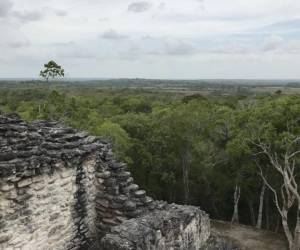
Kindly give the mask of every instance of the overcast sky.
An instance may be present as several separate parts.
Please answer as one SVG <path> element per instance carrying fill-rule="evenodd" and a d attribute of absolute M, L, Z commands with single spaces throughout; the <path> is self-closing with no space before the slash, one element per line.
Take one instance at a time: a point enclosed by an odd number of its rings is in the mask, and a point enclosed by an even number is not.
<path fill-rule="evenodd" d="M 43 64 L 52 59 L 65 68 L 68 77 L 112 77 L 174 78 L 300 78 L 300 0 L 149 0 L 145 1 L 131 0 L 0 0 L 0 78 L 9 77 L 36 77 Z"/>

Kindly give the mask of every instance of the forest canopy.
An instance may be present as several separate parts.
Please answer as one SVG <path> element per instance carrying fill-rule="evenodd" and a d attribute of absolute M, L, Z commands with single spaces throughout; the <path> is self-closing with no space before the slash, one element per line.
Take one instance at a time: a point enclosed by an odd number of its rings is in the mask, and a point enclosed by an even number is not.
<path fill-rule="evenodd" d="M 293 173 L 289 172 L 290 180 L 299 183 L 299 159 L 296 153 L 299 149 L 300 115 L 300 98 L 296 95 L 283 95 L 279 93 L 258 96 L 248 95 L 211 96 L 173 94 L 157 91 L 149 91 L 141 89 L 79 88 L 31 86 L 26 88 L 0 88 L 0 109 L 4 112 L 16 112 L 29 121 L 38 119 L 57 120 L 76 128 L 101 137 L 111 142 L 116 155 L 122 160 L 127 162 L 137 183 L 156 199 L 163 199 L 169 202 L 186 203 L 200 206 L 213 218 L 243 223 L 276 231 L 283 230 L 281 214 L 277 207 L 284 206 L 284 197 L 279 194 L 285 180 L 272 164 L 272 156 L 282 169 L 286 168 L 284 154 L 294 155 L 290 162 L 293 166 Z M 287 221 L 291 229 L 295 227 L 299 202 L 296 196 L 290 197 L 293 201 L 288 210 L 289 216 Z M 274 204 L 274 190 L 277 194 L 278 204 Z M 285 192 L 290 192 L 287 186 Z"/>

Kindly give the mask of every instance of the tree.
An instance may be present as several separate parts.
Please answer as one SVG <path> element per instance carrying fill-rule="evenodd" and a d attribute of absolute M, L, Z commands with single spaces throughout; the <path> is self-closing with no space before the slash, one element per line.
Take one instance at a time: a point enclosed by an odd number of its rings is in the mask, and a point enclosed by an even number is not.
<path fill-rule="evenodd" d="M 108 140 L 113 146 L 114 148 L 115 153 L 119 159 L 123 160 L 127 162 L 131 160 L 127 158 L 126 159 L 126 154 L 128 150 L 129 150 L 131 146 L 131 142 L 129 137 L 127 133 L 119 124 L 111 122 L 112 121 L 107 120 L 97 129 L 96 134 L 101 136 Z"/>
<path fill-rule="evenodd" d="M 62 67 L 52 60 L 45 64 L 44 63 L 44 67 L 45 69 L 40 71 L 40 76 L 46 79 L 46 80 L 48 83 L 50 76 L 53 80 L 56 77 L 64 77 L 64 69 Z"/>
<path fill-rule="evenodd" d="M 260 105 L 245 111 L 241 116 L 242 119 L 247 121 L 239 124 L 244 131 L 240 137 L 240 141 L 248 142 L 250 147 L 248 149 L 252 154 L 256 163 L 259 168 L 259 173 L 264 183 L 273 195 L 274 199 L 275 207 L 278 212 L 289 246 L 290 250 L 300 250 L 300 220 L 299 216 L 300 210 L 300 195 L 298 187 L 299 179 L 299 143 L 300 139 L 299 134 L 300 132 L 299 119 L 300 110 L 299 105 L 299 98 L 291 96 L 281 96 L 275 98 L 263 100 Z M 297 211 L 297 216 L 290 216 L 289 213 L 295 207 Z M 262 187 L 260 203 L 263 201 L 264 189 Z M 292 225 L 296 225 L 292 233 Z M 262 223 L 258 220 L 258 227 Z M 264 209 L 261 207 L 259 213 Z"/>
<path fill-rule="evenodd" d="M 262 224 L 263 210 L 264 198 L 266 186 L 264 182 L 262 185 L 262 186 L 260 194 L 259 205 L 257 221 L 256 226 L 257 229 L 261 229 Z"/>
<path fill-rule="evenodd" d="M 284 151 L 279 153 L 272 150 L 271 146 L 260 141 L 256 145 L 260 149 L 260 153 L 266 156 L 269 161 L 272 168 L 274 170 L 278 173 L 281 178 L 281 186 L 280 191 L 273 187 L 268 180 L 261 166 L 259 164 L 260 170 L 260 174 L 266 186 L 273 192 L 275 205 L 281 217 L 283 229 L 287 238 L 290 250 L 300 250 L 300 193 L 298 189 L 298 185 L 296 177 L 297 161 L 297 156 L 300 152 L 297 146 L 298 141 L 300 141 L 300 137 L 296 137 L 291 141 L 286 143 L 286 148 Z M 295 204 L 296 202 L 297 208 L 297 216 L 296 225 L 293 234 L 289 228 L 288 219 L 288 215 L 289 211 Z M 280 194 L 281 200 L 279 197 Z"/>
<path fill-rule="evenodd" d="M 234 199 L 234 210 L 233 215 L 231 221 L 231 223 L 237 223 L 238 225 L 239 221 L 239 217 L 238 208 L 239 204 L 240 196 L 241 191 L 239 186 L 237 185 L 235 186 Z"/>

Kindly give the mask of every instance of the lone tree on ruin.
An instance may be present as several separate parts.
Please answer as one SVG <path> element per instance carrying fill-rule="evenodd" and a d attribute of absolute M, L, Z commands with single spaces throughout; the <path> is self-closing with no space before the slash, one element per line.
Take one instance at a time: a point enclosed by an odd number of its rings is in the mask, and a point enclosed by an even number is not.
<path fill-rule="evenodd" d="M 53 78 L 58 77 L 64 77 L 64 68 L 63 70 L 62 66 L 58 65 L 55 61 L 51 60 L 46 64 L 44 64 L 44 69 L 40 71 L 40 76 L 46 79 L 47 83 L 49 80 L 49 78 L 55 79 Z"/>

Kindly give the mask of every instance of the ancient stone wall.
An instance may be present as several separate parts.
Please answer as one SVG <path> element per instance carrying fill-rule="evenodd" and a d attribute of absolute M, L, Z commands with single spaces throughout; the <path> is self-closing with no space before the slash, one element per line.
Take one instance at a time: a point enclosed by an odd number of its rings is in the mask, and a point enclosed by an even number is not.
<path fill-rule="evenodd" d="M 95 152 L 98 150 L 102 152 L 107 145 L 98 141 L 94 138 L 59 125 L 57 123 L 37 122 L 30 124 L 25 123 L 17 117 L 2 117 L 0 119 L 0 249 L 77 249 L 88 244 L 90 239 L 96 236 L 96 214 L 95 205 L 96 189 L 94 184 L 96 156 Z"/>
<path fill-rule="evenodd" d="M 111 233 L 107 234 L 101 241 L 101 249 L 106 250 L 131 250 L 135 249 L 148 250 L 180 249 L 193 250 L 198 250 L 204 246 L 210 235 L 210 225 L 208 216 L 198 208 L 190 206 L 169 205 L 165 204 L 165 205 L 151 213 L 141 216 L 138 218 L 129 220 L 118 226 L 112 229 Z"/>
<path fill-rule="evenodd" d="M 171 206 L 163 202 L 154 201 L 142 190 L 135 184 L 126 165 L 115 160 L 109 145 L 97 138 L 53 122 L 42 121 L 30 123 L 26 123 L 13 114 L 9 116 L 0 116 L 0 249 L 11 250 L 48 250 L 90 249 L 119 249 L 116 242 L 109 240 L 118 236 L 121 241 L 127 242 L 131 241 L 132 248 L 123 249 L 157 249 L 176 249 L 176 244 L 181 241 L 181 249 L 198 249 L 209 236 L 209 223 L 208 216 L 197 208 L 181 206 Z M 142 230 L 137 230 L 130 227 L 132 223 Z M 123 237 L 126 232 L 130 234 L 129 238 Z M 114 248 L 108 248 L 109 244 L 114 244 Z"/>

